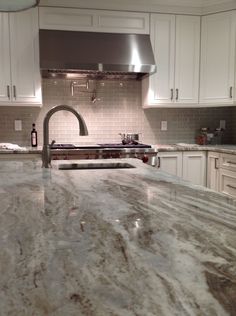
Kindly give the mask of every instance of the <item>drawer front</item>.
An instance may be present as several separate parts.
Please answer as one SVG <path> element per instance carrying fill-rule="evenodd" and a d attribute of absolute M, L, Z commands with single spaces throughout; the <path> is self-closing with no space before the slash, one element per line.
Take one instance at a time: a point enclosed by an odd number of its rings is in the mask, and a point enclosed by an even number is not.
<path fill-rule="evenodd" d="M 221 154 L 220 157 L 220 168 L 222 168 L 228 170 L 235 171 L 236 173 L 236 155 L 226 154 Z"/>
<path fill-rule="evenodd" d="M 228 171 L 230 170 L 225 170 L 221 169 L 220 172 L 220 192 L 221 192 L 236 198 L 236 172 Z"/>

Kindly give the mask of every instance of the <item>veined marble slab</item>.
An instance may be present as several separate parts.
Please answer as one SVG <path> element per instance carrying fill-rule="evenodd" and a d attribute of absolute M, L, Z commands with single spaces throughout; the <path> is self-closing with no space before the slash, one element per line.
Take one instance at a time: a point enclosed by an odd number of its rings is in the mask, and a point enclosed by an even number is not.
<path fill-rule="evenodd" d="M 202 145 L 183 143 L 179 143 L 175 144 L 153 144 L 152 147 L 160 152 L 183 151 L 212 151 L 219 152 L 223 153 L 236 154 L 236 145 L 224 144 L 226 145 Z M 9 150 L 0 148 L 0 159 L 9 154 L 14 154 L 18 155 L 20 159 L 25 155 L 30 154 L 41 154 L 42 152 L 42 146 L 38 146 L 37 148 L 27 147 L 25 147 L 25 150 Z M 91 146 L 95 147 L 98 145 L 90 144 L 83 144 L 82 146 L 81 144 L 81 149 L 77 149 L 77 151 L 82 151 L 87 149 L 88 150 L 92 152 L 97 150 L 99 147 L 96 149 L 92 149 Z M 68 152 L 68 149 L 64 150 Z"/>
<path fill-rule="evenodd" d="M 27 316 L 168 316 L 217 316 L 236 315 L 236 201 L 230 198 L 201 187 L 188 184 L 174 177 L 168 176 L 136 159 L 121 160 L 132 164 L 137 168 L 109 170 L 58 170 L 56 161 L 52 169 L 41 169 L 41 162 L 18 161 L 0 162 L 0 288 L 0 316 Z"/>
<path fill-rule="evenodd" d="M 153 145 L 151 146 L 160 152 L 166 152 L 185 151 L 212 151 L 216 152 L 232 154 L 236 154 L 236 145 L 224 144 L 226 145 L 202 145 L 182 143 L 179 143 L 175 144 L 159 144 Z"/>

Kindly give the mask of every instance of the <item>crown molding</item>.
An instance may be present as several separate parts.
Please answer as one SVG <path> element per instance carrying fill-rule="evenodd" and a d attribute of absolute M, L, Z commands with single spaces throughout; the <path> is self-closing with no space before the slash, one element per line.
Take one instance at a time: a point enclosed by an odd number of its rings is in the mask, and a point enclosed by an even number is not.
<path fill-rule="evenodd" d="M 228 10 L 236 9 L 236 0 L 146 0 L 145 2 L 141 0 L 77 0 L 40 0 L 40 6 L 65 7 L 87 9 L 95 9 L 110 10 L 142 12 L 170 13 L 177 14 L 190 14 L 199 15 L 211 13 Z"/>

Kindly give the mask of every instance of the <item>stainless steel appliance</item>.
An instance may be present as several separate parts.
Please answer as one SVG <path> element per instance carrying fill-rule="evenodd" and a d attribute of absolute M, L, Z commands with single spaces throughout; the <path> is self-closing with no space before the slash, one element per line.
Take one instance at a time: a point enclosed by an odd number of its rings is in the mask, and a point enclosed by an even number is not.
<path fill-rule="evenodd" d="M 95 79 L 120 79 L 120 77 L 130 79 L 138 79 L 144 76 L 151 74 L 156 71 L 156 67 L 150 39 L 150 36 L 146 34 L 126 34 L 110 33 L 88 32 L 50 30 L 49 30 L 40 30 L 39 34 L 40 42 L 40 65 L 43 77 L 62 77 L 63 74 L 66 78 L 74 78 L 81 75 L 88 76 Z"/>
<path fill-rule="evenodd" d="M 56 143 L 52 145 L 51 150 L 52 159 L 57 160 L 63 160 L 86 159 L 99 159 L 122 158 L 134 158 L 141 159 L 145 163 L 155 166 L 156 162 L 157 150 L 151 147 L 151 145 L 143 144 L 139 143 L 135 145 L 133 144 L 121 144 L 123 143 L 115 144 L 101 144 L 89 146 L 78 146 L 71 144 L 58 144 Z"/>

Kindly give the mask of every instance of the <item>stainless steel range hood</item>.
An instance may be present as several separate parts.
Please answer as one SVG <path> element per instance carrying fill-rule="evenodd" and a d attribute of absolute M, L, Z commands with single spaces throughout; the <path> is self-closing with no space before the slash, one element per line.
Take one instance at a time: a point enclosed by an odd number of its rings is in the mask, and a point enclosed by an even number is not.
<path fill-rule="evenodd" d="M 40 30 L 40 65 L 43 77 L 47 77 L 66 76 L 70 78 L 74 78 L 78 76 L 87 76 L 99 78 L 127 78 L 138 79 L 155 72 L 156 70 L 155 62 L 150 40 L 149 35 L 137 34 L 124 34 L 108 33 L 86 32 L 47 30 Z"/>

